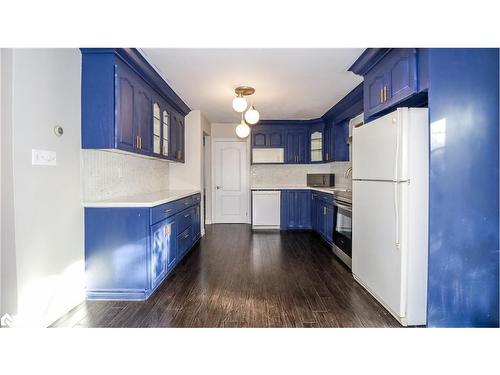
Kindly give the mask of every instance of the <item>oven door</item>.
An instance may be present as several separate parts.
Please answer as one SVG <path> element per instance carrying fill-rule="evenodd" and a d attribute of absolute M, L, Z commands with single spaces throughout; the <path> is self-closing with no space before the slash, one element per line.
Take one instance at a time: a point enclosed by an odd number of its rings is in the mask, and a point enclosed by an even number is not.
<path fill-rule="evenodd" d="M 333 241 L 336 247 L 340 250 L 346 255 L 350 258 L 352 257 L 352 206 L 351 204 L 336 200 L 335 199 L 334 204 L 337 208 L 335 225 L 333 236 Z"/>

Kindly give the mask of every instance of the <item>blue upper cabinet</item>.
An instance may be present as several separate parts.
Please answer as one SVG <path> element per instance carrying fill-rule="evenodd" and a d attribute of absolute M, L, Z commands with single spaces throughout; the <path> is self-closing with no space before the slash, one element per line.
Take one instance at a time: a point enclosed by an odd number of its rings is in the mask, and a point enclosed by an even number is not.
<path fill-rule="evenodd" d="M 184 117 L 174 112 L 172 116 L 171 133 L 171 141 L 170 143 L 172 147 L 171 158 L 172 160 L 180 162 L 185 162 L 185 128 Z"/>
<path fill-rule="evenodd" d="M 137 80 L 135 75 L 124 63 L 116 63 L 116 122 L 120 124 L 116 129 L 117 136 L 116 143 L 117 148 L 128 151 L 135 151 L 137 147 L 137 132 L 134 114 L 135 104 L 135 99 L 138 88 Z M 88 145 L 92 146 L 99 137 L 99 134 L 92 134 L 93 129 L 89 129 L 88 122 L 84 117 L 85 125 L 83 130 L 84 138 L 84 149 Z M 90 111 L 85 103 L 83 110 L 84 115 Z M 84 88 L 85 92 L 88 96 L 92 96 L 90 89 Z M 88 104 L 89 98 L 84 98 L 83 101 Z M 97 148 L 103 148 L 97 145 Z"/>
<path fill-rule="evenodd" d="M 147 85 L 145 82 L 140 82 L 137 90 L 135 112 L 135 120 L 137 131 L 138 150 L 136 152 L 147 155 L 151 155 L 152 151 L 151 142 L 153 129 L 152 116 L 153 111 L 152 104 L 152 98 L 153 92 Z"/>
<path fill-rule="evenodd" d="M 416 93 L 417 91 L 417 74 L 416 53 L 416 49 L 393 49 L 387 56 L 384 61 L 383 66 L 385 65 L 387 94 L 385 96 L 385 101 L 388 106 L 398 103 Z"/>
<path fill-rule="evenodd" d="M 309 163 L 320 163 L 324 161 L 324 155 L 323 151 L 324 147 L 324 135 L 325 127 L 322 121 L 319 123 L 311 126 L 309 130 L 309 136 L 308 141 L 309 145 L 308 150 L 309 148 Z"/>
<path fill-rule="evenodd" d="M 252 132 L 251 139 L 251 143 L 253 148 L 280 148 L 284 147 L 284 135 L 282 127 L 273 125 L 268 126 L 264 125 L 262 126 L 257 126 Z"/>
<path fill-rule="evenodd" d="M 308 130 L 305 128 L 296 128 L 291 130 L 287 130 L 285 134 L 285 163 L 294 164 L 304 164 L 309 162 L 308 153 L 309 148 L 308 143 L 309 138 L 308 135 Z"/>
<path fill-rule="evenodd" d="M 397 49 L 367 49 L 353 65 L 349 70 L 357 74 L 364 76 L 364 111 L 365 119 L 369 119 L 375 115 L 384 113 L 390 110 L 395 106 L 408 100 L 421 91 L 426 90 L 428 86 L 427 81 L 427 64 L 426 60 L 427 50 L 423 49 L 405 48 Z"/>
<path fill-rule="evenodd" d="M 341 121 L 333 126 L 333 137 L 334 142 L 333 157 L 334 161 L 349 161 L 349 145 L 348 141 L 349 135 L 349 119 Z"/>
<path fill-rule="evenodd" d="M 320 118 L 307 120 L 263 120 L 257 125 L 251 127 L 251 148 L 284 148 L 284 164 L 293 164 L 322 163 L 336 161 L 349 161 L 348 128 L 348 121 L 363 112 L 363 83 L 360 83 Z"/>
<path fill-rule="evenodd" d="M 129 152 L 183 162 L 184 158 L 184 117 L 190 110 L 185 104 L 147 62 L 136 49 L 82 49 L 82 148 L 103 149 L 117 149 Z M 173 124 L 174 116 L 176 121 L 175 130 Z"/>
<path fill-rule="evenodd" d="M 333 127 L 333 122 L 330 122 L 326 124 L 324 132 L 324 143 L 323 147 L 324 161 L 326 162 L 330 162 L 334 161 L 334 148 Z"/>
<path fill-rule="evenodd" d="M 376 113 L 384 108 L 384 93 L 387 94 L 386 85 L 386 76 L 382 65 L 378 67 L 373 69 L 364 77 L 364 109 L 365 113 Z"/>

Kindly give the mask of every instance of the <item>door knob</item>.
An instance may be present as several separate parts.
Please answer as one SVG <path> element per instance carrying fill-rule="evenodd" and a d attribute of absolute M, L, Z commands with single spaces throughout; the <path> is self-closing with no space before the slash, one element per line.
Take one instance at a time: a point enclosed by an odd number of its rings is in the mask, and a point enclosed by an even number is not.
<path fill-rule="evenodd" d="M 216 188 L 218 191 L 220 188 L 220 186 L 217 185 Z"/>

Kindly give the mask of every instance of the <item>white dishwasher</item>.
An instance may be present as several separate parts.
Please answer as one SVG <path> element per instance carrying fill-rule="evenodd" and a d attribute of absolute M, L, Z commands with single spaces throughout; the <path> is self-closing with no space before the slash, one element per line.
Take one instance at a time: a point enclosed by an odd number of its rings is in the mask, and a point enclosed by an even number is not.
<path fill-rule="evenodd" d="M 252 190 L 252 229 L 280 229 L 280 190 Z"/>

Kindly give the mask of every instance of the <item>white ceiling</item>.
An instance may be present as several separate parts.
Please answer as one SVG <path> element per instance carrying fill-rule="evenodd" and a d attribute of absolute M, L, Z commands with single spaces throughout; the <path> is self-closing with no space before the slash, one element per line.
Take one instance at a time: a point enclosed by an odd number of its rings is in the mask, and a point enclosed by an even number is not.
<path fill-rule="evenodd" d="M 361 77 L 347 71 L 364 49 L 342 49 L 338 48 L 326 49 L 169 49 L 147 48 L 142 50 L 150 62 L 154 64 L 172 88 L 186 103 L 190 108 L 201 110 L 211 122 L 239 122 L 240 115 L 232 109 L 231 102 L 235 95 L 234 88 L 241 85 L 253 86 L 257 91 L 249 98 L 261 115 L 261 119 L 307 119 L 316 118 L 322 115 L 362 81 Z"/>

